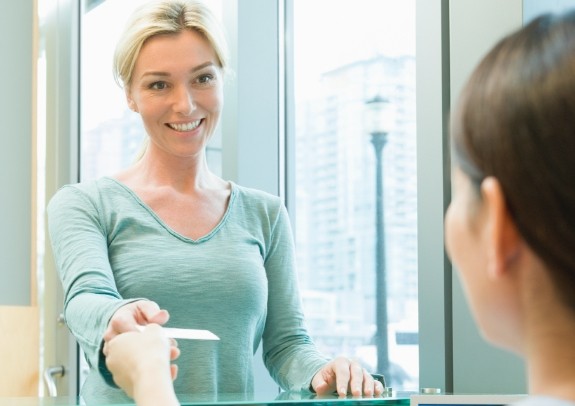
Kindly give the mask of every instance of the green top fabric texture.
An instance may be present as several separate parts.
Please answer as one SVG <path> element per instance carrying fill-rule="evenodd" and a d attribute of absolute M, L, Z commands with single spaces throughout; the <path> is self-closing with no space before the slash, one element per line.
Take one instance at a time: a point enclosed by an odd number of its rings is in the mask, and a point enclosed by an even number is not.
<path fill-rule="evenodd" d="M 306 330 L 298 289 L 293 239 L 287 212 L 279 197 L 231 183 L 231 193 L 225 214 L 217 226 L 201 239 L 193 240 L 172 231 L 131 189 L 111 178 L 105 177 L 98 180 L 62 187 L 48 204 L 48 225 L 54 255 L 65 295 L 64 311 L 67 324 L 85 353 L 91 370 L 81 392 L 86 399 L 115 400 L 123 396 L 120 391 L 106 384 L 98 368 L 107 371 L 100 353 L 103 334 L 112 315 L 121 306 L 138 299 L 152 300 L 170 313 L 169 327 L 207 329 L 221 337 L 219 341 L 179 340 L 178 378 L 174 384 L 177 393 L 249 393 L 253 391 L 253 355 L 262 341 L 264 362 L 273 379 L 285 390 L 307 390 L 313 376 L 328 360 L 317 351 Z"/>

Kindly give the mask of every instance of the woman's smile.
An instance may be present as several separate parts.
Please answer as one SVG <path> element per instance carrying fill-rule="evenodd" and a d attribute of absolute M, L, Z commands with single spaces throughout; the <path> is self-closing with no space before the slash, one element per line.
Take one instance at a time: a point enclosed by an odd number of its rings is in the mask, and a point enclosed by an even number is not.
<path fill-rule="evenodd" d="M 167 123 L 166 125 L 170 128 L 176 131 L 181 132 L 188 132 L 193 130 L 197 128 L 203 122 L 203 118 L 198 120 L 182 123 Z"/>

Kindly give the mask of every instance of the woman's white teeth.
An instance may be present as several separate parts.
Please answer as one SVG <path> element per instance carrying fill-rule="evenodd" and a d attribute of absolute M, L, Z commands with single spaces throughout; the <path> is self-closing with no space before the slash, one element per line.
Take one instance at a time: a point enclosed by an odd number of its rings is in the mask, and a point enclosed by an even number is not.
<path fill-rule="evenodd" d="M 192 121 L 194 122 L 179 124 L 181 123 L 175 124 L 169 124 L 169 126 L 173 129 L 177 131 L 185 132 L 186 131 L 190 131 L 196 128 L 201 122 L 201 120 L 195 120 L 197 121 Z"/>

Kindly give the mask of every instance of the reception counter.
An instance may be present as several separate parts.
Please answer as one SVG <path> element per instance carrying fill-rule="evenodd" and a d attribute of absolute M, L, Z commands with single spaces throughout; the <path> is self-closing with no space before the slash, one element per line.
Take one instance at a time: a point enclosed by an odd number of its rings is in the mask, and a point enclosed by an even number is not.
<path fill-rule="evenodd" d="M 349 397 L 345 398 L 340 398 L 336 396 L 324 396 L 320 397 L 309 393 L 292 392 L 283 392 L 275 395 L 218 394 L 214 396 L 182 394 L 177 396 L 182 405 L 198 406 L 237 405 L 263 406 L 268 405 L 291 405 L 324 406 L 330 405 L 343 406 L 365 406 L 388 405 L 410 405 L 409 393 L 402 394 L 401 392 L 388 397 L 366 398 Z M 33 406 L 92 405 L 106 406 L 119 405 L 133 405 L 133 403 L 89 403 L 80 398 L 63 397 L 23 398 L 0 398 L 0 406 Z"/>

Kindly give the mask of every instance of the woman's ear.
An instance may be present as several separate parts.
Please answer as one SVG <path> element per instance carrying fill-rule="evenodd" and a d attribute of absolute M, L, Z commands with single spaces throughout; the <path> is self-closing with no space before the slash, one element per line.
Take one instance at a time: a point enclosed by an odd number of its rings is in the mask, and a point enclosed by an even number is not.
<path fill-rule="evenodd" d="M 485 224 L 488 261 L 488 277 L 495 278 L 504 276 L 518 257 L 521 252 L 522 244 L 522 239 L 509 212 L 505 197 L 500 183 L 495 177 L 488 177 L 481 183 L 481 191 L 483 200 L 485 207 Z"/>
<path fill-rule="evenodd" d="M 131 110 L 135 112 L 138 112 L 137 104 L 134 101 L 131 96 L 131 92 L 130 92 L 129 88 L 125 88 L 125 94 L 128 106 L 130 109 Z"/>

